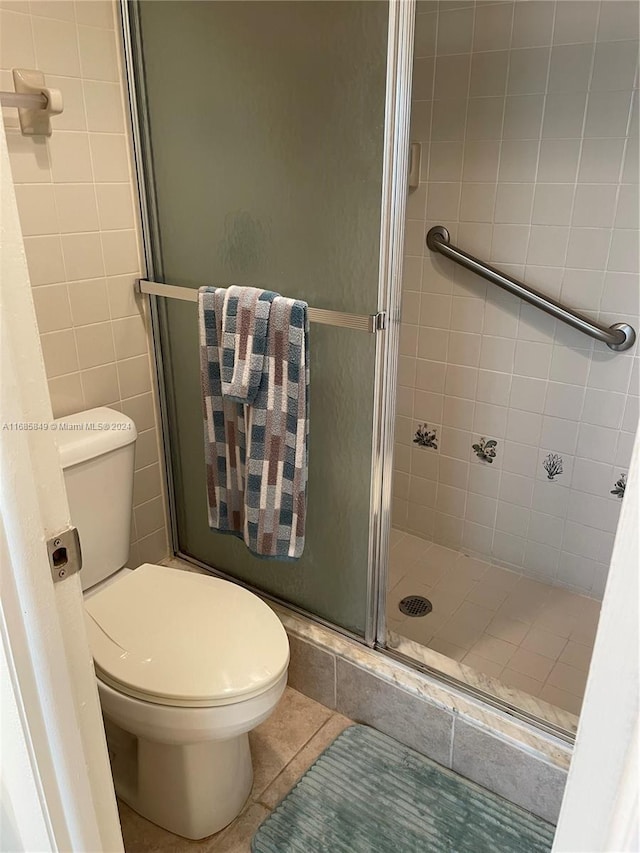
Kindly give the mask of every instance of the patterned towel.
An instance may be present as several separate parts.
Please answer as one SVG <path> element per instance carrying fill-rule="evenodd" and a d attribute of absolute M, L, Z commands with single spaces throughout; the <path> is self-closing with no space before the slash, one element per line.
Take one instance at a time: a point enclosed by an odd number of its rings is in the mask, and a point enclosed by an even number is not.
<path fill-rule="evenodd" d="M 272 292 L 250 287 L 232 286 L 225 291 L 222 322 L 222 339 L 223 353 L 221 366 L 222 394 L 236 402 L 247 404 L 254 402 L 262 380 L 270 305 L 276 294 Z"/>
<path fill-rule="evenodd" d="M 199 292 L 199 321 L 209 519 L 211 528 L 241 537 L 252 552 L 259 556 L 281 559 L 297 559 L 303 552 L 306 511 L 309 361 L 307 303 L 278 296 L 269 291 L 257 291 L 244 295 L 218 288 L 201 288 Z M 243 316 L 252 305 L 259 316 L 252 320 Z M 238 397 L 251 399 L 250 404 L 237 402 Z M 226 386 L 233 392 L 231 397 L 223 393 Z M 260 361 L 261 371 L 257 377 L 257 366 Z"/>

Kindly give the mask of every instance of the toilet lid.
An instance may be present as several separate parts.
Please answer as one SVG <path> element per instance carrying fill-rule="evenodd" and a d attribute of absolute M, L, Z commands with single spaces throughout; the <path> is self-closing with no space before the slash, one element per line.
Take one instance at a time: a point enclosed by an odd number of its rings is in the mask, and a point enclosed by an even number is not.
<path fill-rule="evenodd" d="M 186 706 L 211 706 L 240 701 L 260 694 L 276 683 L 286 670 L 289 658 L 289 646 L 285 630 L 275 613 L 257 596 L 237 585 L 214 577 L 150 564 L 145 564 L 85 601 L 90 645 L 98 678 L 123 692 L 159 704 Z"/>

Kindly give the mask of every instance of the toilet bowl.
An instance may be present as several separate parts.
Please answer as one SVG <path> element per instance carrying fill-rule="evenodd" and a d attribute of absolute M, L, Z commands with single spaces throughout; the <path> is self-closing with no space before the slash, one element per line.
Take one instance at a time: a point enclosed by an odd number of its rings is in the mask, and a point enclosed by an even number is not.
<path fill-rule="evenodd" d="M 217 832 L 237 817 L 249 795 L 253 777 L 248 733 L 272 713 L 286 686 L 289 649 L 286 633 L 275 613 L 258 597 L 238 585 L 211 576 L 147 563 L 134 570 L 122 569 L 129 533 L 135 428 L 125 415 L 103 408 L 58 420 L 58 440 L 73 522 L 78 528 L 83 554 L 82 572 L 87 630 L 95 667 L 116 793 L 135 810 L 164 829 L 195 840 Z M 84 423 L 116 424 L 116 428 L 95 431 L 76 428 Z"/>

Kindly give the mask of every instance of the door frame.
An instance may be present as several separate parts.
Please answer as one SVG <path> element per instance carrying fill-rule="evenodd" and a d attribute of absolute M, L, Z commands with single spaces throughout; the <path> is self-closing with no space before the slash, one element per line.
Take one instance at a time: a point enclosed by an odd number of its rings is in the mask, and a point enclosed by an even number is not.
<path fill-rule="evenodd" d="M 2 774 L 2 807 L 12 841 L 27 850 L 123 850 L 121 834 L 93 664 L 85 630 L 83 598 L 78 573 L 54 583 L 46 543 L 71 527 L 68 503 L 54 432 L 52 411 L 22 238 L 4 128 L 0 128 L 0 370 L 0 640 L 2 644 L 3 698 L 9 703 L 2 716 L 3 763 Z"/>
<path fill-rule="evenodd" d="M 416 0 L 391 0 L 389 15 L 381 217 L 378 305 L 377 310 L 386 314 L 386 329 L 376 336 L 374 387 L 374 414 L 372 447 L 367 611 L 364 643 L 373 648 L 386 636 L 386 597 L 391 524 L 394 441 L 404 246 L 405 216 L 408 176 L 412 78 Z"/>

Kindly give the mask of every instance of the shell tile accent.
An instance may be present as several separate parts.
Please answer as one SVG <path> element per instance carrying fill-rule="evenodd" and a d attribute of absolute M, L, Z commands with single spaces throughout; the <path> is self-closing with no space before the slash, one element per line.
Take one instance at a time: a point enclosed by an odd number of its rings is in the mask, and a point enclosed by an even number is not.
<path fill-rule="evenodd" d="M 563 459 L 558 453 L 549 453 L 542 462 L 543 467 L 547 473 L 547 479 L 553 481 L 559 475 L 563 474 Z"/>

